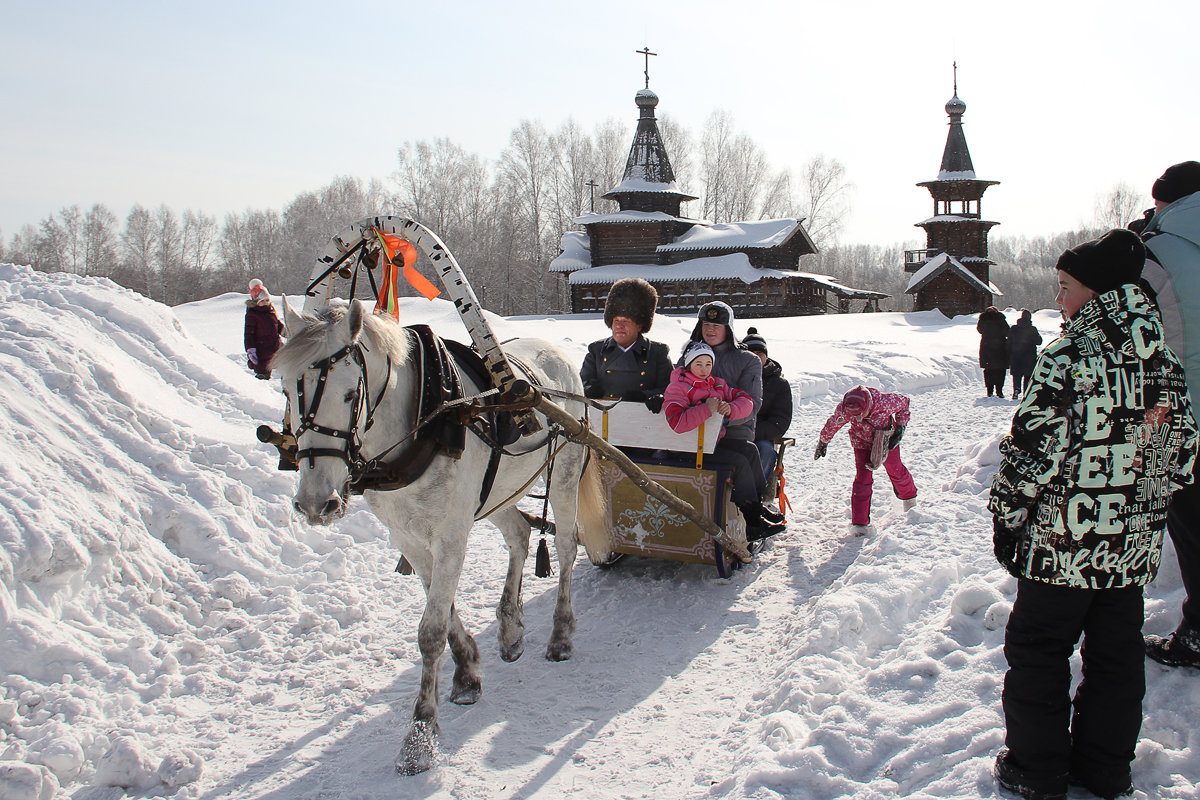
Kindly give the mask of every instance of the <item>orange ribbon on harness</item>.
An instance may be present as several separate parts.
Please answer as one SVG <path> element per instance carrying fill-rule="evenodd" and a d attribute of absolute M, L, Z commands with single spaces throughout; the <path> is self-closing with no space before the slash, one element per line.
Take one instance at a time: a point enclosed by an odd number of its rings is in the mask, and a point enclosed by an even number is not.
<path fill-rule="evenodd" d="M 371 228 L 387 258 L 388 269 L 385 270 L 375 311 L 390 314 L 399 322 L 397 288 L 400 266 L 397 262 L 397 256 L 403 267 L 403 275 L 406 281 L 421 294 L 431 301 L 441 292 L 415 268 L 417 253 L 415 247 L 403 237 L 383 233 L 376 228 Z"/>

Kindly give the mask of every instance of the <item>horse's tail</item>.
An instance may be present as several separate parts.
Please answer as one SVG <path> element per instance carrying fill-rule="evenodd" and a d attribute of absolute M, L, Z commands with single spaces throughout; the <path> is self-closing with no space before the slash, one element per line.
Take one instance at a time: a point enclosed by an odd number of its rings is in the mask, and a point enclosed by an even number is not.
<path fill-rule="evenodd" d="M 597 565 L 610 564 L 616 556 L 611 550 L 610 521 L 610 510 L 605 497 L 599 471 L 599 459 L 589 451 L 589 456 L 580 480 L 577 501 L 577 522 L 578 540 L 584 547 L 591 562 Z"/>

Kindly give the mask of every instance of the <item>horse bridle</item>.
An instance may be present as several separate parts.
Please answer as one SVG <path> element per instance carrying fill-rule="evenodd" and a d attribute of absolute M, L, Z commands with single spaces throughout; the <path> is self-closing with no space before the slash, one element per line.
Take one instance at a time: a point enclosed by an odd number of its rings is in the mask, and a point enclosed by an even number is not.
<path fill-rule="evenodd" d="M 391 372 L 391 358 L 387 360 L 388 373 L 373 404 L 370 400 L 368 372 L 363 355 L 364 346 L 356 341 L 320 361 L 310 364 L 296 380 L 297 413 L 300 421 L 294 433 L 297 438 L 309 431 L 344 441 L 345 448 L 307 448 L 296 451 L 296 463 L 308 458 L 309 469 L 315 468 L 315 458 L 325 456 L 340 458 L 347 465 L 352 479 L 366 468 L 367 462 L 361 455 L 361 440 L 358 433 L 360 417 L 366 412 L 362 432 L 370 429 L 374 421 L 373 414 L 382 399 Z M 348 429 L 342 430 L 319 425 L 315 421 L 325 390 L 329 372 L 332 366 L 343 359 L 353 362 L 359 366 L 360 376 L 355 392 Z M 320 370 L 311 401 L 306 402 L 305 375 L 312 370 Z"/>
<path fill-rule="evenodd" d="M 342 495 L 348 497 L 353 487 L 360 486 L 369 477 L 383 471 L 388 478 L 403 481 L 387 488 L 406 485 L 420 475 L 423 469 L 388 471 L 381 461 L 412 437 L 426 425 L 455 406 L 474 402 L 497 392 L 493 389 L 449 403 L 444 402 L 423 418 L 415 420 L 409 433 L 370 460 L 362 456 L 359 423 L 365 412 L 364 433 L 373 426 L 375 410 L 383 399 L 392 367 L 390 355 L 387 360 L 387 374 L 374 402 L 370 402 L 368 372 L 363 354 L 366 346 L 356 341 L 325 358 L 309 365 L 296 380 L 297 411 L 300 421 L 295 431 L 296 438 L 309 431 L 344 441 L 344 448 L 307 448 L 296 451 L 296 464 L 307 458 L 311 470 L 317 457 L 332 457 L 340 459 L 347 466 L 348 474 Z M 347 430 L 326 427 L 315 423 L 331 367 L 343 359 L 357 363 L 360 373 Z M 469 422 L 462 422 L 468 429 L 493 450 L 480 500 L 481 510 L 502 455 L 525 455 L 511 452 Z M 312 398 L 307 400 L 305 389 L 305 375 L 314 370 L 319 370 Z M 567 441 L 554 448 L 553 443 L 557 434 L 553 429 L 547 437 L 548 463 L 552 464 L 554 457 Z M 435 445 L 429 440 L 415 449 L 428 457 L 435 452 Z M 546 389 L 549 393 L 577 397 Z M 521 492 L 537 477 L 536 472 Z M 493 410 L 504 410 L 505 406 L 495 406 Z M 414 387 L 418 392 L 421 382 L 417 381 Z M 529 451 L 540 448 L 540 444 Z"/>

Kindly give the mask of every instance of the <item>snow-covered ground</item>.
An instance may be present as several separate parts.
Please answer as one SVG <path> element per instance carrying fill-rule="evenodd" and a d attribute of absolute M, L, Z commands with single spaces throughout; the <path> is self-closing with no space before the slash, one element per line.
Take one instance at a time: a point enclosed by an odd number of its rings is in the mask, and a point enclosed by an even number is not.
<path fill-rule="evenodd" d="M 986 494 L 1014 402 L 982 398 L 974 318 L 902 313 L 737 321 L 739 336 L 755 324 L 782 365 L 797 400 L 785 473 L 793 511 L 788 529 L 729 581 L 704 566 L 629 558 L 604 571 L 580 559 L 574 583 L 578 626 L 573 660 L 551 664 L 540 657 L 550 626 L 555 582 L 526 575 L 527 652 L 511 665 L 497 657 L 494 613 L 506 561 L 501 539 L 487 523 L 477 524 L 456 607 L 484 650 L 484 697 L 474 706 L 441 705 L 443 760 L 429 773 L 406 779 L 392 769 L 420 676 L 415 632 L 424 597 L 416 579 L 394 573 L 397 554 L 361 500 L 332 528 L 310 528 L 289 510 L 296 475 L 275 470 L 275 453 L 254 438 L 255 425 L 280 421 L 279 384 L 256 381 L 241 362 L 242 296 L 226 295 L 171 310 L 103 281 L 0 265 L 0 798 L 114 799 L 124 795 L 187 798 L 692 798 L 993 797 L 990 767 L 1004 734 L 999 695 L 1005 665 L 1001 647 L 1015 582 L 992 561 Z M 816 433 L 840 394 L 861 381 L 912 396 L 913 420 L 902 450 L 920 488 L 920 506 L 903 513 L 881 475 L 876 484 L 873 536 L 847 534 L 852 457 L 843 431 L 820 462 L 810 456 Z M 1137 798 L 1195 798 L 1200 790 L 1200 675 L 1149 665 L 1145 723 L 1134 769 Z M 500 339 L 525 334 L 558 340 L 577 361 L 605 328 L 591 317 L 492 319 Z M 1163 573 L 1148 593 L 1147 632 L 1168 632 L 1176 622 L 1183 591 L 1169 544 Z M 450 303 L 404 300 L 403 317 L 462 341 L 467 337 Z M 694 321 L 659 316 L 651 335 L 677 351 Z M 1048 341 L 1059 327 L 1055 311 L 1034 315 Z"/>

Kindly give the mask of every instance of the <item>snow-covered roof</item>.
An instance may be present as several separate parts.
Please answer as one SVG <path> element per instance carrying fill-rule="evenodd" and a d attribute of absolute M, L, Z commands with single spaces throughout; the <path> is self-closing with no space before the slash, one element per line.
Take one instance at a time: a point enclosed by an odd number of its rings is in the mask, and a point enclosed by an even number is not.
<path fill-rule="evenodd" d="M 984 283 L 955 258 L 945 253 L 941 253 L 930 260 L 911 277 L 904 293 L 914 293 L 943 271 L 952 270 L 971 285 L 983 291 L 1002 296 L 1002 292 L 991 282 Z"/>
<path fill-rule="evenodd" d="M 976 174 L 973 170 L 963 171 L 955 171 L 941 170 L 938 175 L 937 180 L 942 181 L 956 181 L 977 180 Z"/>
<path fill-rule="evenodd" d="M 810 273 L 798 273 L 799 277 L 804 277 L 827 287 L 840 296 L 852 298 L 882 298 L 891 297 L 888 294 L 871 290 L 857 289 L 840 284 L 829 276 Z"/>
<path fill-rule="evenodd" d="M 694 222 L 696 220 L 689 220 L 658 211 L 648 212 L 628 210 L 601 214 L 593 213 L 574 218 L 574 222 L 581 225 L 596 224 L 612 224 L 636 222 L 667 222 L 671 221 Z"/>
<path fill-rule="evenodd" d="M 563 234 L 560 241 L 561 254 L 552 261 L 549 266 L 549 272 L 569 272 L 574 270 L 585 269 L 591 267 L 590 238 L 583 231 L 570 231 Z"/>
<path fill-rule="evenodd" d="M 970 222 L 982 224 L 996 225 L 1000 223 L 994 221 L 982 220 L 977 218 L 952 214 L 943 214 L 934 216 L 915 224 L 915 226 L 921 226 L 931 223 L 947 223 Z"/>
<path fill-rule="evenodd" d="M 774 248 L 783 244 L 799 231 L 803 231 L 801 220 L 788 218 L 734 223 L 721 223 L 710 225 L 696 225 L 678 237 L 674 242 L 657 246 L 657 252 L 721 249 Z"/>
<path fill-rule="evenodd" d="M 666 281 L 702 281 L 720 279 L 735 279 L 747 284 L 753 284 L 765 277 L 795 279 L 803 275 L 795 272 L 771 269 L 759 269 L 752 267 L 745 253 L 732 253 L 719 256 L 692 259 L 676 264 L 653 265 L 641 264 L 626 264 L 606 265 L 572 272 L 568 281 L 573 285 L 608 283 L 627 277 L 640 277 L 652 283 Z"/>
<path fill-rule="evenodd" d="M 604 197 L 621 193 L 666 193 L 679 194 L 689 199 L 697 199 L 696 197 L 688 195 L 680 190 L 676 181 L 666 182 L 655 182 L 636 177 L 630 177 L 621 181 L 617 186 L 605 193 Z"/>

